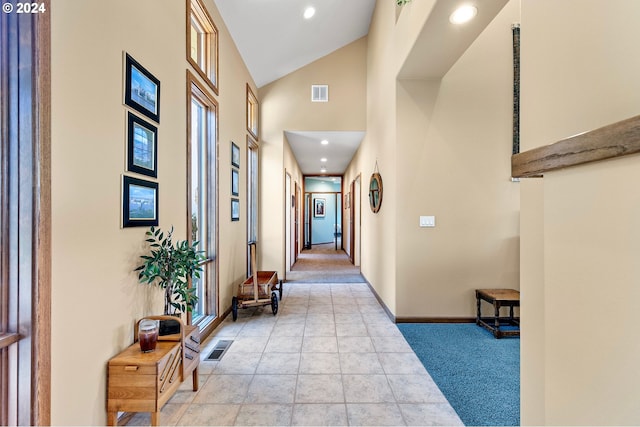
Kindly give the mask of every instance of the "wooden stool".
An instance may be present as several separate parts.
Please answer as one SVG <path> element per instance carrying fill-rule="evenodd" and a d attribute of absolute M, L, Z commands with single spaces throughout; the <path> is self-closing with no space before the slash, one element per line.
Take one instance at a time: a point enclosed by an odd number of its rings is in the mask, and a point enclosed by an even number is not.
<path fill-rule="evenodd" d="M 520 303 L 519 291 L 511 289 L 476 289 L 477 311 L 476 324 L 485 328 L 491 332 L 496 338 L 500 338 L 504 336 L 520 336 L 519 325 L 519 317 L 514 317 L 514 307 L 519 307 Z M 483 300 L 493 305 L 494 309 L 494 317 L 489 317 L 483 318 L 481 315 L 481 301 Z M 500 308 L 507 305 L 510 309 L 509 317 L 500 317 Z M 518 330 L 501 330 L 500 325 L 505 325 L 518 326 Z"/>

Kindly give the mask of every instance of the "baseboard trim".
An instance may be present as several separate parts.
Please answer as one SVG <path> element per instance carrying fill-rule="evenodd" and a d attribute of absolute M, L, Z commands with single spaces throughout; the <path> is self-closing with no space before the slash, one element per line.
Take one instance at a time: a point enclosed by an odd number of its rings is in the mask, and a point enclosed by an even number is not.
<path fill-rule="evenodd" d="M 396 323 L 475 323 L 476 321 L 475 317 L 396 317 Z"/>
<path fill-rule="evenodd" d="M 395 316 L 381 298 L 373 287 L 361 271 L 360 275 L 361 274 L 369 288 L 377 300 L 384 310 L 387 315 L 393 323 L 398 323 L 396 322 L 396 318 Z"/>

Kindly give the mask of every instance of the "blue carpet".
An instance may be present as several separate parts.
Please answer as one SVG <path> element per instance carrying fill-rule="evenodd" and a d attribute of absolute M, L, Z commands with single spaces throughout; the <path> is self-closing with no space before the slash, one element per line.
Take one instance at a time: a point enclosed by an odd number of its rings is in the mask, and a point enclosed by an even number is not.
<path fill-rule="evenodd" d="M 465 425 L 485 426 L 512 425 L 520 425 L 520 377 L 519 373 L 520 341 L 517 337 L 496 339 L 486 330 L 474 324 L 396 324 L 405 338 L 461 419 Z"/>

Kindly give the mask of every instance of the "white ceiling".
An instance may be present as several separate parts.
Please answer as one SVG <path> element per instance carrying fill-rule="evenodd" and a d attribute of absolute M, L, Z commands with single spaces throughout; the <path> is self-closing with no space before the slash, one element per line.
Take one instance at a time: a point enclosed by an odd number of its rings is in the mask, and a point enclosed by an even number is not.
<path fill-rule="evenodd" d="M 370 24 L 376 0 L 214 0 L 245 63 L 257 86 L 262 87 L 368 34 Z M 508 0 L 433 0 L 431 12 L 424 27 L 399 73 L 398 78 L 411 79 L 440 78 L 445 74 L 503 7 Z M 321 157 L 327 157 L 326 174 L 343 175 L 364 136 L 363 131 L 345 132 L 286 131 L 286 136 L 303 173 L 309 175 L 321 174 Z M 452 26 L 447 19 L 454 8 L 465 2 L 478 6 L 478 16 L 472 21 L 461 26 Z M 307 6 L 314 6 L 317 12 L 311 20 L 305 20 L 302 15 Z M 322 139 L 329 139 L 330 143 L 327 147 L 319 144 Z"/>
<path fill-rule="evenodd" d="M 261 87 L 286 75 L 368 34 L 370 23 L 376 0 L 215 0 L 216 5 L 247 67 L 257 86 Z M 310 20 L 303 19 L 303 13 L 307 6 L 314 6 L 317 12 Z"/>
<path fill-rule="evenodd" d="M 297 160 L 303 174 L 308 175 L 320 174 L 322 165 L 326 167 L 325 175 L 342 175 L 353 157 L 363 138 L 365 133 L 364 131 L 336 131 L 332 132 L 324 131 L 285 131 L 285 135 Z M 324 138 L 329 141 L 329 145 L 322 145 L 321 142 Z M 321 158 L 327 158 L 326 163 L 321 162 Z"/>
<path fill-rule="evenodd" d="M 250 73 L 258 87 L 262 87 L 368 34 L 370 24 L 376 0 L 215 0 L 216 5 Z M 295 156 L 304 174 L 321 174 L 321 157 L 327 157 L 327 174 L 342 175 L 346 169 L 364 136 L 364 132 L 346 132 L 328 131 L 324 132 L 285 132 Z M 312 5 L 317 11 L 309 21 L 303 18 L 304 9 Z M 323 138 L 331 142 L 326 147 L 320 144 Z"/>

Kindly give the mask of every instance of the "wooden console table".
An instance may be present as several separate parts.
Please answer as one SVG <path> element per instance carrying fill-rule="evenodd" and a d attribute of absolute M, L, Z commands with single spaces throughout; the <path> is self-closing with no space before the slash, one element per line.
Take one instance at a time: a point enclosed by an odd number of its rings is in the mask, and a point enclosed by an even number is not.
<path fill-rule="evenodd" d="M 520 336 L 519 325 L 519 317 L 514 317 L 514 307 L 519 307 L 520 303 L 520 296 L 519 291 L 511 289 L 476 289 L 477 309 L 476 324 L 489 330 L 496 338 L 500 338 L 504 336 Z M 481 312 L 481 301 L 484 300 L 494 306 L 494 317 L 482 317 Z M 500 308 L 504 306 L 510 307 L 509 317 L 500 317 Z M 501 325 L 519 326 L 517 330 L 500 330 Z"/>
<path fill-rule="evenodd" d="M 155 426 L 159 425 L 160 412 L 165 403 L 171 398 L 188 375 L 192 374 L 193 388 L 194 392 L 198 390 L 198 369 L 200 357 L 200 336 L 198 327 L 186 325 L 181 327 L 181 333 L 161 337 L 157 343 L 155 351 L 146 353 L 141 352 L 139 342 L 135 343 L 108 361 L 107 398 L 107 425 L 116 427 L 118 412 L 151 412 L 151 425 Z"/>

